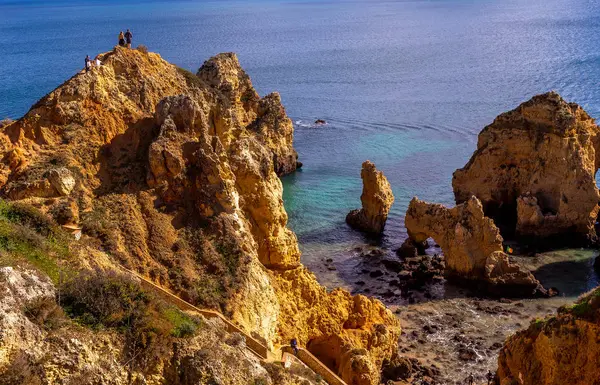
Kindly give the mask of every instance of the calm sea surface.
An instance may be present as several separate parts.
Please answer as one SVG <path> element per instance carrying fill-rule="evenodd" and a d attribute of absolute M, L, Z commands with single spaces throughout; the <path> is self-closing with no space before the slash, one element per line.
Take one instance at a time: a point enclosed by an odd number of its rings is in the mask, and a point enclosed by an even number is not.
<path fill-rule="evenodd" d="M 235 51 L 261 95 L 277 90 L 296 125 L 296 146 L 305 168 L 284 179 L 286 204 L 291 226 L 300 238 L 304 261 L 327 283 L 343 284 L 353 265 L 353 248 L 374 242 L 347 228 L 343 220 L 350 209 L 360 207 L 360 165 L 366 158 L 374 161 L 390 180 L 396 199 L 381 246 L 395 248 L 404 240 L 403 214 L 412 196 L 452 205 L 451 175 L 455 169 L 464 165 L 475 148 L 477 133 L 496 116 L 536 94 L 555 89 L 569 100 L 581 104 L 593 117 L 600 117 L 600 2 L 587 0 L 469 0 L 393 1 L 368 0 L 338 1 L 16 1 L 0 0 L 0 117 L 21 117 L 33 103 L 82 68 L 83 57 L 112 49 L 119 31 L 130 27 L 134 33 L 134 45 L 143 44 L 175 64 L 195 71 L 205 59 L 222 51 Z M 333 257 L 338 270 L 319 273 L 322 260 Z M 310 123 L 319 118 L 329 121 L 325 127 L 315 127 Z"/>

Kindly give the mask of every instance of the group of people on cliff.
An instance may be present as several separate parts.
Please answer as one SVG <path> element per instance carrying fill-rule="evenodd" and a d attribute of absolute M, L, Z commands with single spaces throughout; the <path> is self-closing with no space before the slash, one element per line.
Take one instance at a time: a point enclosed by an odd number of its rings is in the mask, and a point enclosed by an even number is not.
<path fill-rule="evenodd" d="M 120 31 L 118 39 L 118 46 L 124 47 L 131 48 L 132 41 L 133 35 L 129 28 L 126 32 Z M 93 61 L 88 55 L 86 55 L 85 62 L 85 69 L 86 73 L 91 71 L 94 68 L 98 68 L 101 66 L 101 62 L 97 56 Z"/>
<path fill-rule="evenodd" d="M 101 66 L 101 62 L 98 56 L 93 60 L 88 56 L 90 55 L 86 55 L 85 62 L 85 71 L 88 72 L 92 70 L 94 68 L 98 68 Z"/>
<path fill-rule="evenodd" d="M 131 46 L 133 35 L 129 28 L 128 28 L 124 34 L 123 31 L 121 31 L 118 38 L 118 42 L 119 46 L 124 47 L 131 48 Z"/>

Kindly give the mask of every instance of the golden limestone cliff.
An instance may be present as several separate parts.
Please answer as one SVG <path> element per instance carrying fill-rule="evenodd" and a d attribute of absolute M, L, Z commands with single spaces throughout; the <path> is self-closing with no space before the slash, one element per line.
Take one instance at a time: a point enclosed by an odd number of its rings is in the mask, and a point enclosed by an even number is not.
<path fill-rule="evenodd" d="M 260 98 L 234 54 L 220 54 L 207 61 L 195 75 L 165 62 L 158 54 L 118 48 L 99 57 L 104 65 L 88 73 L 79 73 L 38 102 L 23 118 L 1 129 L 2 160 L 0 174 L 2 196 L 38 207 L 62 224 L 80 224 L 85 237 L 107 253 L 111 262 L 132 269 L 198 306 L 216 308 L 273 348 L 295 338 L 342 376 L 350 384 L 378 384 L 381 362 L 395 351 L 400 328 L 397 318 L 378 301 L 336 290 L 329 294 L 301 264 L 296 235 L 288 229 L 279 177 L 298 168 L 297 155 L 293 147 L 293 127 L 276 93 Z"/>
<path fill-rule="evenodd" d="M 518 265 L 510 261 L 508 256 L 503 250 L 503 239 L 493 221 L 484 215 L 482 203 L 473 196 L 465 202 L 451 209 L 439 204 L 432 204 L 413 198 L 410 203 L 406 214 L 405 223 L 409 237 L 414 243 L 419 244 L 431 237 L 440 245 L 445 257 L 445 275 L 449 277 L 482 282 L 490 292 L 505 295 L 527 296 L 545 294 L 545 290 L 530 272 L 522 270 Z"/>
<path fill-rule="evenodd" d="M 389 211 L 394 201 L 394 198 L 391 187 L 387 179 L 381 171 L 378 171 L 373 163 L 367 160 L 362 165 L 361 176 L 363 183 L 363 189 L 361 197 L 362 208 L 352 211 L 347 215 L 346 220 L 349 225 L 360 230 L 370 233 L 379 234 L 383 232 Z"/>
<path fill-rule="evenodd" d="M 598 215 L 600 195 L 595 180 L 598 164 L 599 128 L 591 117 L 577 104 L 565 102 L 557 93 L 552 92 L 533 97 L 512 111 L 500 115 L 479 134 L 477 149 L 465 167 L 455 171 L 453 178 L 453 186 L 457 205 L 464 202 L 473 194 L 482 202 L 486 215 L 493 218 L 498 226 L 508 233 L 531 239 L 545 239 L 556 240 L 558 235 L 565 240 L 582 242 L 597 239 L 594 225 Z"/>
<path fill-rule="evenodd" d="M 500 353 L 497 374 L 500 385 L 511 385 L 515 384 L 526 385 L 588 385 L 600 383 L 600 372 L 597 367 L 600 362 L 600 289 L 596 289 L 578 300 L 574 305 L 560 308 L 557 315 L 546 319 L 533 321 L 528 329 L 519 332 L 509 338 Z"/>
<path fill-rule="evenodd" d="M 238 335 L 228 334 L 222 322 L 216 319 L 209 320 L 197 315 L 191 317 L 163 303 L 158 308 L 155 301 L 137 301 L 140 308 L 127 314 L 128 322 L 138 323 L 134 333 L 119 332 L 109 324 L 118 321 L 121 314 L 113 312 L 110 318 L 99 323 L 106 327 L 95 330 L 81 326 L 82 320 L 75 322 L 66 315 L 55 300 L 61 299 L 63 304 L 69 300 L 69 293 L 62 288 L 61 296 L 56 295 L 58 290 L 48 279 L 31 270 L 3 266 L 0 270 L 0 326 L 2 330 L 0 337 L 0 383 L 9 385 L 68 384 L 158 385 L 205 385 L 219 383 L 235 385 L 259 384 L 272 385 L 306 385 L 319 383 L 317 377 L 293 367 L 287 372 L 277 365 L 263 362 L 245 349 L 245 340 Z M 94 285 L 81 286 L 91 292 L 81 294 L 99 305 L 97 309 L 115 306 L 114 300 L 129 294 L 131 298 L 149 298 L 132 283 L 114 276 L 91 277 Z M 167 334 L 173 326 L 173 315 L 180 324 L 176 326 L 177 338 Z M 118 285 L 127 285 L 127 293 L 110 291 Z M 102 291 L 103 297 L 90 298 Z M 122 330 L 126 325 L 118 325 Z"/>

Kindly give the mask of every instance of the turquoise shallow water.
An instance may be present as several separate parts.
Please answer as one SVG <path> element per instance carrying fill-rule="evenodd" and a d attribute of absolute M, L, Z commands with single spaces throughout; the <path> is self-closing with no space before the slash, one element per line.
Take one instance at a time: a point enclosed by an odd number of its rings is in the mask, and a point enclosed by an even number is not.
<path fill-rule="evenodd" d="M 500 113 L 510 109 L 534 95 L 554 89 L 570 100 L 580 103 L 594 117 L 600 116 L 600 2 L 589 0 L 431 0 L 274 1 L 82 1 L 0 0 L 0 117 L 23 115 L 30 105 L 81 68 L 85 55 L 108 51 L 114 44 L 119 30 L 133 29 L 135 45 L 141 43 L 170 61 L 195 72 L 204 60 L 218 52 L 235 51 L 261 94 L 277 90 L 296 125 L 296 147 L 305 166 L 301 171 L 284 178 L 284 196 L 291 226 L 298 235 L 305 261 L 325 282 L 345 283 L 344 270 L 351 271 L 352 248 L 375 242 L 393 249 L 404 240 L 403 214 L 412 196 L 451 205 L 453 198 L 450 184 L 452 172 L 466 163 L 475 147 L 477 133 Z M 384 238 L 379 243 L 347 228 L 343 220 L 349 210 L 360 206 L 360 165 L 369 158 L 388 176 L 396 197 Z M 322 259 L 335 258 L 339 273 L 319 273 Z M 327 119 L 328 125 L 317 128 L 310 124 L 317 118 Z"/>

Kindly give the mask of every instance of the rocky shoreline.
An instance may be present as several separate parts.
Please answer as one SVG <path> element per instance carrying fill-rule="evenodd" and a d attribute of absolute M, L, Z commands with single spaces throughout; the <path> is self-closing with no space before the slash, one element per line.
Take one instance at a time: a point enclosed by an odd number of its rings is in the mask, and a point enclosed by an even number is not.
<path fill-rule="evenodd" d="M 0 335 L 0 350 L 7 358 L 0 362 L 0 376 L 10 370 L 12 378 L 24 378 L 38 372 L 48 382 L 65 375 L 74 381 L 87 374 L 97 382 L 159 384 L 195 385 L 228 374 L 219 359 L 193 373 L 206 348 L 193 329 L 202 323 L 156 303 L 154 317 L 169 326 L 186 321 L 185 329 L 162 330 L 163 354 L 127 367 L 121 362 L 106 370 L 104 360 L 90 353 L 75 367 L 54 364 L 36 348 L 37 342 L 48 339 L 47 352 L 65 342 L 56 333 L 86 338 L 69 352 L 95 351 L 90 345 L 96 330 L 77 331 L 75 320 L 95 318 L 91 309 L 49 331 L 27 317 L 30 297 L 42 298 L 58 310 L 63 272 L 69 272 L 75 283 L 97 283 L 96 287 L 80 287 L 73 302 L 93 307 L 100 298 L 85 297 L 97 287 L 119 287 L 118 298 L 145 299 L 134 283 L 113 276 L 124 268 L 133 271 L 194 305 L 218 310 L 273 352 L 294 340 L 350 385 L 376 385 L 389 380 L 396 383 L 460 383 L 467 374 L 474 374 L 479 382 L 500 356 L 496 384 L 510 385 L 530 359 L 546 376 L 528 376 L 524 385 L 557 385 L 569 372 L 568 351 L 553 352 L 549 359 L 542 354 L 522 354 L 536 347 L 553 348 L 546 340 L 556 331 L 562 336 L 554 343 L 562 349 L 578 347 L 568 333 L 585 330 L 589 350 L 597 354 L 599 300 L 595 292 L 543 322 L 538 320 L 572 301 L 537 279 L 542 269 L 514 254 L 510 245 L 570 238 L 578 247 L 595 243 L 600 194 L 594 179 L 600 165 L 600 129 L 583 109 L 552 92 L 538 96 L 499 117 L 481 132 L 473 158 L 452 177 L 457 206 L 451 208 L 413 198 L 404 219 L 409 238 L 397 252 L 369 246 L 352 249 L 344 262 L 325 255 L 323 269 L 332 273 L 342 267 L 350 284 L 328 291 L 301 262 L 297 237 L 288 226 L 280 178 L 302 166 L 293 145 L 293 126 L 276 92 L 261 98 L 233 52 L 220 54 L 206 61 L 195 74 L 176 67 L 154 53 L 118 47 L 100 56 L 103 67 L 79 73 L 36 103 L 23 118 L 0 126 L 0 194 L 4 200 L 0 217 L 5 230 L 0 256 L 14 258 L 45 277 L 36 284 L 37 295 L 26 296 L 27 284 L 18 285 L 7 297 L 20 308 L 1 302 L 2 319 L 19 318 L 8 336 Z M 359 230 L 380 236 L 394 199 L 389 182 L 372 162 L 364 162 L 362 207 L 349 213 L 347 223 Z M 216 346 L 241 365 L 239 369 L 272 385 L 278 377 L 234 351 L 242 343 L 214 338 Z M 102 315 L 110 330 L 102 335 L 113 354 L 136 360 L 126 339 L 109 321 L 119 315 Z M 573 361 L 582 367 L 577 385 L 599 380 L 583 357 Z M 11 267 L 4 274 L 22 280 L 31 274 Z M 196 343 L 187 346 L 181 367 L 178 343 L 187 344 L 184 334 Z M 244 385 L 244 375 L 233 373 L 229 383 Z M 212 324 L 209 335 L 223 335 L 222 327 Z M 510 335 L 534 320 L 528 329 L 507 340 Z M 557 363 L 562 365 L 559 377 L 550 375 Z M 71 236 L 57 245 L 63 235 Z"/>

